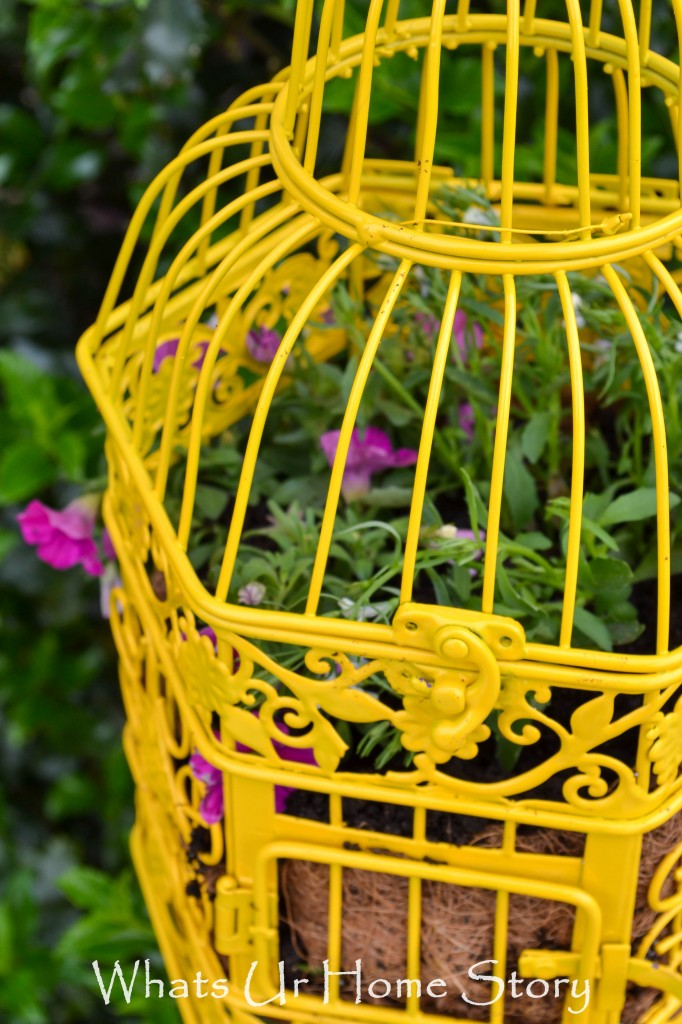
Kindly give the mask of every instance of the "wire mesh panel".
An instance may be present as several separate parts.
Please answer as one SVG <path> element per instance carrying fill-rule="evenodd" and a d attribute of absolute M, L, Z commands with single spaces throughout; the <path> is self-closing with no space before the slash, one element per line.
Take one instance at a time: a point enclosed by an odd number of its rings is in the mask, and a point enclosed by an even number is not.
<path fill-rule="evenodd" d="M 98 319 L 78 345 L 79 362 L 107 424 L 110 482 L 104 509 L 124 578 L 111 604 L 127 715 L 126 747 L 140 792 L 134 854 L 169 965 L 223 971 L 231 989 L 224 1001 L 181 1006 L 187 1020 L 258 1019 L 243 990 L 251 965 L 261 995 L 273 983 L 286 941 L 340 969 L 355 960 L 343 930 L 380 909 L 379 888 L 397 898 L 390 925 L 407 978 L 428 970 L 423 950 L 443 905 L 452 903 L 452 932 L 466 933 L 462 893 L 476 892 L 470 955 L 536 977 L 540 992 L 557 978 L 589 980 L 594 994 L 582 1020 L 670 1020 L 681 1002 L 679 888 L 682 639 L 674 612 L 682 485 L 679 343 L 682 336 L 679 65 L 673 54 L 682 24 L 681 6 L 507 3 L 494 13 L 459 4 L 370 0 L 363 34 L 350 34 L 340 0 L 298 4 L 291 68 L 200 128 L 150 187 L 133 219 Z M 353 1020 L 400 1020 L 424 1012 L 491 1021 L 530 1019 L 532 1002 L 498 998 L 479 1018 L 462 1002 L 421 1001 L 409 991 L 390 1004 L 353 1004 Z M 268 1002 L 260 1016 L 290 1020 L 344 1019 L 349 1004 L 336 989 L 328 1002 L 305 994 L 291 1007 Z M 302 921 L 311 884 L 322 896 L 317 940 Z M 575 1005 L 562 994 L 539 1021 L 573 1020 Z M 464 969 L 449 933 L 442 962 L 458 978 Z M 375 129 L 389 109 L 392 153 Z M 259 571 L 277 596 L 259 608 L 260 579 Z M 390 482 L 367 498 L 377 472 Z M 298 895 L 286 887 L 308 871 Z"/>

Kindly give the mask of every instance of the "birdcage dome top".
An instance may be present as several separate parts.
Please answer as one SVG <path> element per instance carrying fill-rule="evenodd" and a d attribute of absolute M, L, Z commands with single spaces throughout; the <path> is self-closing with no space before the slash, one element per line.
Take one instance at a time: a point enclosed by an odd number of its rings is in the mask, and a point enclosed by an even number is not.
<path fill-rule="evenodd" d="M 534 3 L 507 2 L 506 11 L 488 13 L 440 0 L 416 5 L 420 17 L 401 17 L 406 4 L 370 2 L 364 33 L 344 36 L 342 3 L 326 0 L 315 26 L 310 2 L 299 5 L 291 72 L 274 103 L 270 139 L 273 163 L 280 180 L 302 206 L 344 237 L 402 258 L 444 268 L 478 269 L 496 273 L 537 273 L 555 264 L 577 270 L 623 260 L 675 239 L 682 229 L 679 181 L 646 176 L 648 112 L 652 104 L 668 107 L 672 140 L 679 118 L 679 67 L 651 42 L 651 3 L 642 3 L 638 20 L 630 0 L 602 13 L 601 4 L 567 3 L 560 17 L 539 17 Z M 482 125 L 474 178 L 482 183 L 499 213 L 500 231 L 456 231 L 433 210 L 429 199 L 440 183 L 459 176 L 458 163 L 472 167 L 471 153 L 458 154 L 446 143 L 451 128 L 453 66 L 477 54 Z M 414 207 L 385 215 L 367 198 L 378 189 L 376 175 L 386 169 L 371 157 L 371 125 L 383 67 L 402 58 L 421 65 L 421 90 L 412 151 L 391 164 L 394 188 L 414 192 Z M 353 112 L 342 161 L 330 170 L 320 158 L 319 144 L 330 93 L 348 78 L 354 91 Z M 544 97 L 546 128 L 544 166 L 529 171 L 517 157 L 530 98 L 518 88 L 522 69 Z M 590 151 L 595 125 L 611 114 L 618 130 L 611 166 Z M 557 123 L 573 136 L 573 170 L 557 166 Z M 548 206 L 562 215 L 550 223 L 543 212 Z M 383 178 L 384 199 L 390 200 L 390 184 Z M 672 5 L 679 34 L 682 13 Z"/>

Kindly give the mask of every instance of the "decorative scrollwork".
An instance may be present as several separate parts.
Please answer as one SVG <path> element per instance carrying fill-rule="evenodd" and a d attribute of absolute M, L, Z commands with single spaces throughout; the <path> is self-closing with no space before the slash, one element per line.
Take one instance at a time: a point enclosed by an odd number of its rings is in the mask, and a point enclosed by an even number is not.
<path fill-rule="evenodd" d="M 672 783 L 677 779 L 682 761 L 682 744 L 680 740 L 682 733 L 682 698 L 680 698 L 672 711 L 666 714 L 658 712 L 655 716 L 651 726 L 647 733 L 647 738 L 650 743 L 649 758 L 652 763 L 653 771 L 659 785 L 666 785 Z"/>
<path fill-rule="evenodd" d="M 651 747 L 667 733 L 660 710 L 670 695 L 663 690 L 647 703 L 635 703 L 623 715 L 615 715 L 615 692 L 606 690 L 579 704 L 573 697 L 571 715 L 552 715 L 557 692 L 544 683 L 513 676 L 500 677 L 500 666 L 486 642 L 463 626 L 439 630 L 433 647 L 446 664 L 434 664 L 432 655 L 422 663 L 416 650 L 414 659 L 354 658 L 337 649 L 303 648 L 298 669 L 288 668 L 256 644 L 217 626 L 217 642 L 196 624 L 189 610 L 171 616 L 168 639 L 179 685 L 198 714 L 198 725 L 212 743 L 212 716 L 219 715 L 223 750 L 250 757 L 256 754 L 281 767 L 287 763 L 286 750 L 311 751 L 315 760 L 296 770 L 336 772 L 347 748 L 341 723 L 388 723 L 398 731 L 403 748 L 415 754 L 411 773 L 390 773 L 390 779 L 400 784 L 424 782 L 474 795 L 484 786 L 491 799 L 515 797 L 531 791 L 541 795 L 544 785 L 561 772 L 563 801 L 585 813 L 604 813 L 634 816 L 644 814 L 652 796 L 629 764 L 603 751 L 603 746 L 632 730 L 633 742 L 637 730 L 650 721 L 657 731 Z M 467 772 L 443 765 L 476 757 L 480 744 L 490 737 L 492 722 L 497 734 L 520 747 L 531 747 L 543 740 L 542 748 L 527 766 L 489 784 L 467 780 Z M 547 798 L 556 801 L 556 789 Z"/>
<path fill-rule="evenodd" d="M 500 673 L 496 659 L 488 646 L 470 630 L 455 626 L 443 626 L 434 637 L 434 649 L 442 657 L 461 666 L 433 671 L 425 674 L 423 670 L 403 666 L 396 671 L 390 664 L 384 670 L 395 689 L 404 694 L 404 710 L 397 714 L 396 723 L 402 732 L 402 745 L 435 764 L 445 763 L 454 756 L 464 759 L 475 758 L 480 743 L 490 735 L 490 729 L 484 722 L 495 706 L 500 688 Z"/>

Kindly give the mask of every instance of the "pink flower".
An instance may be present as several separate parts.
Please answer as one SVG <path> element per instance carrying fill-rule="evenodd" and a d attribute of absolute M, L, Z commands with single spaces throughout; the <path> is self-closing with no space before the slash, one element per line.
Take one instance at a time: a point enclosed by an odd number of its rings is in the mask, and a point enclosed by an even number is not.
<path fill-rule="evenodd" d="M 248 333 L 246 339 L 246 346 L 251 356 L 259 362 L 270 363 L 276 354 L 280 344 L 281 338 L 280 334 L 276 331 L 265 326 L 257 328 L 252 328 Z"/>
<path fill-rule="evenodd" d="M 473 409 L 470 403 L 466 402 L 460 405 L 458 415 L 459 426 L 467 436 L 469 440 L 473 439 L 475 418 Z"/>
<path fill-rule="evenodd" d="M 286 746 L 276 741 L 273 745 L 282 760 L 304 764 L 317 765 L 313 750 L 309 748 L 297 748 Z M 284 813 L 288 796 L 295 791 L 295 786 L 277 785 L 275 789 L 275 813 Z M 280 731 L 288 732 L 287 726 L 279 725 Z"/>
<path fill-rule="evenodd" d="M 378 428 L 369 426 L 362 437 L 358 428 L 353 429 L 343 477 L 342 492 L 346 501 L 350 501 L 370 491 L 372 474 L 389 468 L 413 465 L 417 459 L 418 451 L 411 449 L 394 449 L 388 436 Z M 319 440 L 330 467 L 336 455 L 340 431 L 336 430 L 324 433 Z"/>
<path fill-rule="evenodd" d="M 205 783 L 207 788 L 198 810 L 208 826 L 220 821 L 224 814 L 224 803 L 222 771 L 214 766 L 195 750 L 189 761 L 190 768 L 196 779 Z M 312 748 L 294 748 L 274 741 L 273 745 L 280 759 L 292 762 L 317 765 Z M 275 811 L 280 814 L 285 811 L 286 800 L 295 787 L 278 785 L 275 788 Z M 238 742 L 235 749 L 239 752 L 251 753 L 252 749 Z M 288 728 L 283 723 L 278 726 L 281 732 L 288 734 Z"/>
<path fill-rule="evenodd" d="M 196 750 L 189 760 L 190 768 L 195 778 L 206 784 L 206 791 L 199 807 L 199 812 L 207 825 L 213 825 L 220 821 L 224 814 L 224 804 L 222 771 L 211 764 Z"/>
<path fill-rule="evenodd" d="M 415 323 L 420 327 L 425 337 L 430 340 L 439 332 L 441 323 L 433 313 L 426 313 L 419 311 L 414 316 Z"/>
<path fill-rule="evenodd" d="M 100 576 L 104 572 L 93 536 L 99 497 L 82 497 L 72 502 L 61 511 L 51 509 L 38 500 L 31 501 L 24 511 L 17 516 L 24 541 L 28 544 L 37 546 L 37 555 L 42 561 L 58 570 L 65 570 L 80 564 L 90 576 Z"/>
<path fill-rule="evenodd" d="M 479 350 L 483 344 L 483 332 L 479 324 L 475 322 L 470 329 L 467 314 L 459 308 L 455 314 L 453 325 L 453 336 L 463 359 L 467 357 L 469 349 L 469 330 L 473 332 L 474 343 Z M 440 332 L 441 322 L 433 313 L 416 312 L 414 318 L 425 337 L 430 340 Z"/>
<path fill-rule="evenodd" d="M 210 626 L 206 626 L 199 630 L 198 633 L 199 636 L 207 636 L 211 643 L 214 648 L 217 648 L 217 638 L 214 630 Z"/>
<path fill-rule="evenodd" d="M 480 349 L 483 344 L 483 332 L 479 324 L 474 322 L 472 328 L 469 328 L 468 318 L 466 313 L 462 310 L 458 309 L 455 314 L 453 325 L 453 336 L 463 359 L 466 359 L 469 351 L 469 330 L 472 330 L 474 341 L 476 348 Z"/>
<path fill-rule="evenodd" d="M 116 561 L 117 557 L 115 549 L 110 535 L 108 530 L 104 528 L 101 539 L 102 548 L 105 559 L 112 561 Z"/>
<path fill-rule="evenodd" d="M 156 348 L 152 367 L 153 373 L 157 373 L 165 359 L 175 357 L 179 346 L 180 338 L 174 338 L 160 343 Z M 209 344 L 207 340 L 196 343 L 195 349 L 198 353 L 198 357 L 192 364 L 193 368 L 198 370 L 202 367 Z"/>

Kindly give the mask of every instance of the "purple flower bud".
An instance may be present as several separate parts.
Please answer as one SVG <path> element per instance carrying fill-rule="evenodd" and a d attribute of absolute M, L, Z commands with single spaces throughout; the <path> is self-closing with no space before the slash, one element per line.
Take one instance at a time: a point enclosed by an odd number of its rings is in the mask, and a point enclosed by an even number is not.
<path fill-rule="evenodd" d="M 281 340 L 280 334 L 276 331 L 266 326 L 256 328 L 252 328 L 248 333 L 246 337 L 246 346 L 250 354 L 256 361 L 266 363 L 271 363 L 278 350 Z"/>

